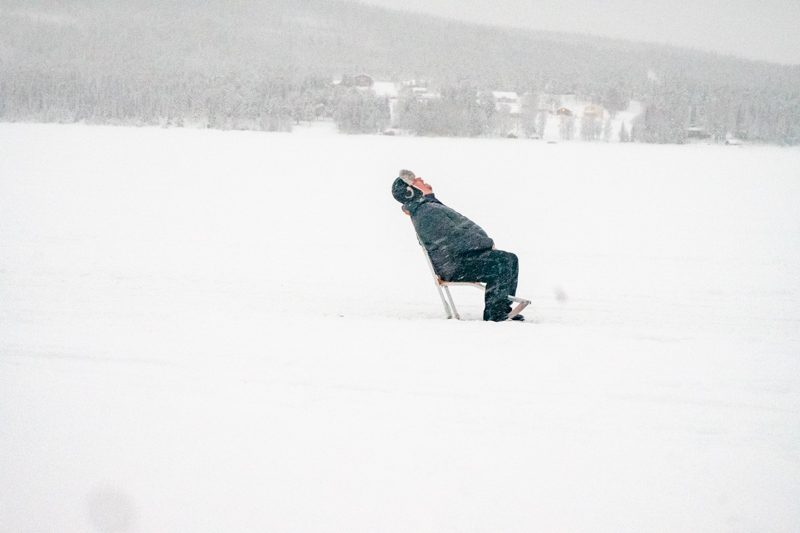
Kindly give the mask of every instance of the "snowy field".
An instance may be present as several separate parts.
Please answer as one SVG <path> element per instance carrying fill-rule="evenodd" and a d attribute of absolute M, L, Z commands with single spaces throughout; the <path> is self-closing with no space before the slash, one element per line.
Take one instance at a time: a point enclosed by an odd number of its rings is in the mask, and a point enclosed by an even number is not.
<path fill-rule="evenodd" d="M 143 128 L 0 124 L 0 532 L 542 532 L 547 533 L 800 532 L 800 150 L 764 147 L 680 146 L 332 135 L 308 127 L 294 134 Z M 399 168 L 410 168 L 432 185 L 439 199 L 481 225 L 498 244 L 521 257 L 519 295 L 533 300 L 525 323 L 481 323 L 482 295 L 466 287 L 453 292 L 466 321 L 447 321 L 411 226 L 389 192 Z"/>

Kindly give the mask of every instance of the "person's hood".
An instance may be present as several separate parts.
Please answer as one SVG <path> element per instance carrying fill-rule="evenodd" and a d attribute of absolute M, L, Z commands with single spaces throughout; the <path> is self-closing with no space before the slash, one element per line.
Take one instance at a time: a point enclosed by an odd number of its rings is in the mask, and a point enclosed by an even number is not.
<path fill-rule="evenodd" d="M 435 203 L 443 205 L 435 196 L 433 193 L 427 195 L 423 195 L 419 198 L 415 198 L 408 202 L 403 204 L 402 208 L 404 212 L 409 212 L 412 216 L 420 206 L 426 203 Z"/>

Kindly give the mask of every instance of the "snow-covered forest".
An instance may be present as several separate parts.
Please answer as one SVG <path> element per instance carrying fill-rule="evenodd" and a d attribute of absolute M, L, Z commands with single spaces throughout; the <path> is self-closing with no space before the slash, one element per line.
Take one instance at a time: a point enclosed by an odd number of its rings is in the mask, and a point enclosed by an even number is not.
<path fill-rule="evenodd" d="M 518 121 L 535 120 L 538 109 L 529 108 L 551 95 L 567 94 L 603 107 L 611 117 L 634 101 L 641 103 L 641 112 L 629 126 L 632 141 L 684 143 L 693 127 L 713 140 L 735 137 L 746 141 L 782 144 L 800 144 L 800 67 L 775 65 L 660 45 L 647 45 L 608 39 L 472 25 L 332 0 L 255 0 L 170 3 L 141 0 L 88 0 L 69 4 L 52 0 L 5 0 L 0 7 L 0 121 L 20 121 L 166 125 L 287 131 L 300 121 L 333 120 L 342 132 L 371 133 L 396 125 L 419 135 L 470 136 L 506 135 L 507 127 L 490 98 L 491 91 L 516 91 L 528 104 Z M 399 84 L 412 83 L 438 96 L 422 105 L 408 93 L 398 95 L 397 117 L 391 117 L 385 96 L 358 90 L 352 80 L 360 73 Z"/>

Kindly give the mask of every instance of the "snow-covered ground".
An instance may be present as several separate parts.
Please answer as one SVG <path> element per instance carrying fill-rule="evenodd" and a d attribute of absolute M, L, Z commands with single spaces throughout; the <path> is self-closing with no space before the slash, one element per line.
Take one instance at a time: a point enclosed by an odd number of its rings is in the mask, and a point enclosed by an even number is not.
<path fill-rule="evenodd" d="M 686 146 L 260 133 L 170 129 L 0 124 L 0 532 L 319 532 L 762 532 L 800 532 L 800 150 L 762 147 Z M 433 185 L 439 199 L 482 225 L 501 248 L 516 252 L 521 262 L 519 294 L 533 300 L 525 323 L 482 323 L 480 293 L 463 287 L 454 294 L 466 321 L 447 321 L 410 224 L 389 192 L 399 168 L 411 168 Z"/>

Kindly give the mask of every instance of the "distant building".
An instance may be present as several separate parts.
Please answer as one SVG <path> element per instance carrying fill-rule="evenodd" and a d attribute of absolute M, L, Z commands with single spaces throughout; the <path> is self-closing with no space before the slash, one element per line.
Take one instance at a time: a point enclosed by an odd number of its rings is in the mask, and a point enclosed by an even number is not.
<path fill-rule="evenodd" d="M 512 115 L 519 115 L 520 111 L 520 100 L 516 92 L 492 91 L 492 95 L 495 103 L 495 107 L 497 111 L 505 110 Z"/>
<path fill-rule="evenodd" d="M 361 88 L 372 88 L 374 84 L 374 80 L 371 76 L 364 74 L 359 74 L 354 77 L 354 82 L 356 87 Z"/>
<path fill-rule="evenodd" d="M 412 87 L 410 90 L 413 97 L 416 101 L 422 102 L 440 98 L 441 95 L 437 93 L 428 90 L 428 88 L 422 87 Z"/>
<path fill-rule="evenodd" d="M 697 126 L 690 126 L 686 131 L 688 139 L 696 139 L 701 140 L 710 138 L 711 136 L 704 128 Z"/>
<path fill-rule="evenodd" d="M 412 87 L 411 90 L 412 95 L 416 97 L 426 97 L 428 94 L 428 89 L 424 87 Z"/>
<path fill-rule="evenodd" d="M 605 110 L 600 106 L 595 104 L 591 104 L 583 107 L 583 118 L 594 118 L 599 120 L 603 120 L 605 114 Z"/>

